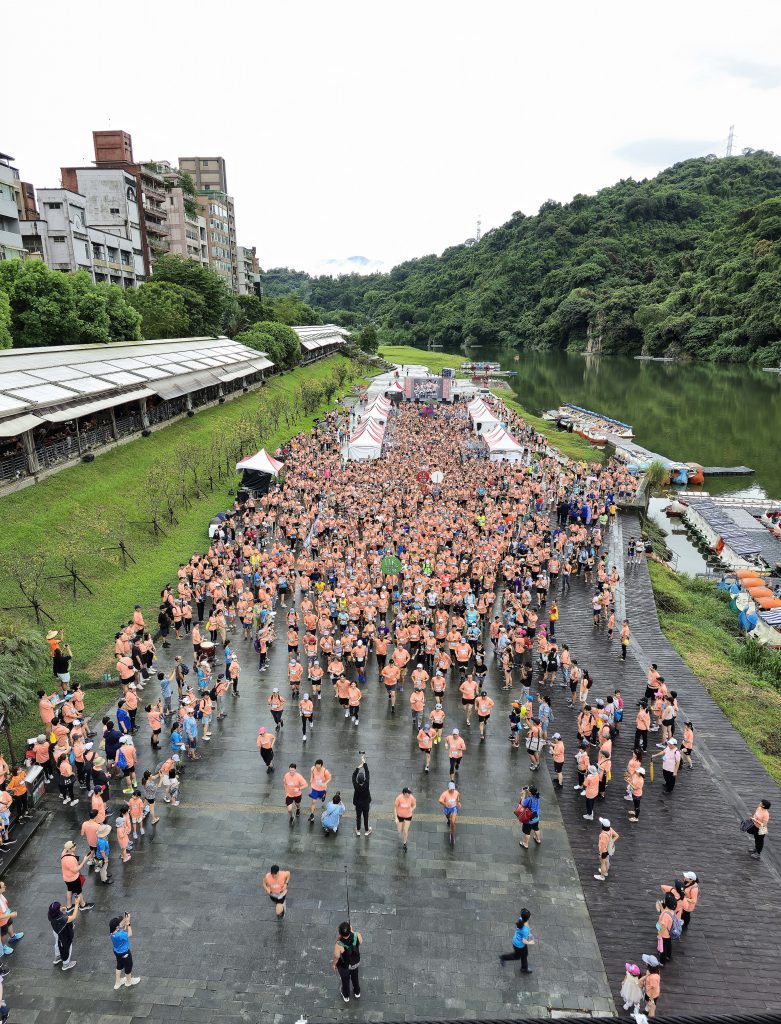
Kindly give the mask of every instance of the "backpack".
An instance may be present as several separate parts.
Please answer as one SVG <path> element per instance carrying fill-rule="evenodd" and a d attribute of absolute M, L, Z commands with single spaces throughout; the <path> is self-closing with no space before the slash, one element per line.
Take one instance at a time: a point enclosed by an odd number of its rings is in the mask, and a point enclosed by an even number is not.
<path fill-rule="evenodd" d="M 356 934 L 353 933 L 349 944 L 340 938 L 339 943 L 342 947 L 344 952 L 342 953 L 341 958 L 345 965 L 351 968 L 356 967 L 360 962 L 359 942 Z"/>
<path fill-rule="evenodd" d="M 683 929 L 681 920 L 677 915 L 673 915 L 673 920 L 670 929 L 670 935 L 672 939 L 681 939 Z"/>
<path fill-rule="evenodd" d="M 118 752 L 117 761 L 117 768 L 124 769 L 128 767 L 128 763 L 123 750 L 121 748 Z"/>

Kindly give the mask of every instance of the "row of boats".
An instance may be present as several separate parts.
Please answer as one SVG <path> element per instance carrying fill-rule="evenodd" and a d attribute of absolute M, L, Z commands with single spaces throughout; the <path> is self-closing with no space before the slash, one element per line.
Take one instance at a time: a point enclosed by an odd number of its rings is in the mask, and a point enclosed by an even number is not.
<path fill-rule="evenodd" d="M 634 431 L 631 425 L 597 412 L 569 403 L 564 403 L 556 409 L 547 410 L 541 417 L 548 421 L 555 422 L 560 429 L 575 433 L 597 447 L 603 447 L 608 443 L 610 435 L 626 440 L 634 437 Z"/>

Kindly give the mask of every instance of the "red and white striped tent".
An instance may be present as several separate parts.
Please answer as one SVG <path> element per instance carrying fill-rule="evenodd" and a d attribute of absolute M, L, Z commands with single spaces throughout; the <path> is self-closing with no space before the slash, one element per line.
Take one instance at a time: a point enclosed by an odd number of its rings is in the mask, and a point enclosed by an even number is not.
<path fill-rule="evenodd" d="M 522 457 L 523 448 L 507 430 L 498 424 L 493 428 L 483 433 L 482 438 L 489 450 L 489 457 L 495 461 L 504 459 L 510 461 L 518 461 Z"/>
<path fill-rule="evenodd" d="M 380 457 L 385 430 L 385 425 L 376 420 L 369 418 L 362 421 L 351 436 L 347 446 L 347 459 L 352 460 L 370 460 Z"/>
<path fill-rule="evenodd" d="M 249 456 L 239 461 L 236 465 L 236 472 L 244 471 L 244 470 L 267 473 L 273 476 L 277 476 L 284 464 L 270 456 L 265 449 L 261 449 L 255 455 Z"/>
<path fill-rule="evenodd" d="M 482 434 L 500 425 L 501 421 L 481 399 L 477 398 L 467 404 L 468 412 L 477 432 Z"/>
<path fill-rule="evenodd" d="M 359 414 L 359 419 L 364 420 L 370 418 L 372 419 L 385 421 L 392 404 L 383 396 L 379 396 Z"/>

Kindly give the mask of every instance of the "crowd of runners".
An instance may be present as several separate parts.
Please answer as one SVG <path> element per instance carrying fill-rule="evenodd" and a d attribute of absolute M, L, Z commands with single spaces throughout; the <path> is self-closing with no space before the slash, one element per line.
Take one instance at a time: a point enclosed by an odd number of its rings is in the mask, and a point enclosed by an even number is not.
<path fill-rule="evenodd" d="M 237 501 L 206 551 L 180 566 L 176 582 L 163 587 L 156 622 L 150 627 L 138 606 L 115 636 L 116 669 L 123 688 L 116 710 L 88 728 L 81 691 L 70 682 L 70 651 L 59 634 L 49 635 L 59 691 L 39 694 L 43 732 L 28 745 L 27 759 L 57 780 L 63 806 L 79 809 L 83 854 L 69 841 L 61 853 L 64 900 L 49 907 L 58 965 L 71 969 L 75 918 L 93 908 L 84 893 L 90 867 L 98 884 L 109 886 L 118 862 L 130 862 L 138 843 L 159 821 L 160 802 L 179 807 L 184 763 L 198 759 L 230 702 L 237 710 L 244 686 L 267 693 L 268 717 L 258 725 L 257 748 L 264 772 L 274 775 L 276 738 L 285 730 L 300 730 L 301 752 L 279 770 L 278 792 L 292 830 L 303 815 L 329 835 L 339 834 L 347 800 L 355 811 L 355 836 L 370 836 L 370 759 L 362 755 L 352 775 L 337 786 L 316 747 L 323 701 L 336 702 L 350 730 L 360 730 L 362 705 L 384 701 L 389 716 L 408 715 L 422 771 L 443 776 L 438 802 L 448 843 L 455 847 L 461 805 L 468 804 L 470 747 L 497 741 L 525 749 L 531 779 L 548 756 L 555 785 L 582 803 L 583 819 L 594 822 L 595 879 L 606 884 L 620 832 L 596 812 L 610 785 L 624 785 L 628 828 L 642 827 L 643 790 L 658 763 L 667 792 L 674 791 L 680 768 L 694 769 L 695 724 L 679 724 L 678 694 L 654 665 L 640 682 L 627 676 L 626 691 L 602 692 L 578 657 L 577 638 L 564 629 L 558 600 L 576 585 L 593 613 L 593 629 L 606 631 L 614 657 L 626 659 L 631 624 L 616 615 L 624 554 L 607 544 L 619 497 L 632 494 L 636 482 L 622 463 L 572 463 L 546 448 L 544 440 L 502 405 L 502 416 L 526 447 L 517 463 L 471 457 L 474 434 L 465 408 L 457 404 L 424 417 L 412 402 L 390 412 L 385 457 L 371 463 L 343 462 L 338 441 L 350 413 L 339 408 L 284 448 L 284 481 L 256 500 Z M 664 888 L 658 908 L 655 953 L 645 955 L 645 973 L 628 963 L 622 994 L 627 1008 L 655 1013 L 661 968 L 672 958 L 672 942 L 690 923 L 700 888 L 694 870 Z M 522 849 L 542 842 L 540 791 L 531 781 L 516 799 Z M 390 811 L 405 854 L 418 805 L 413 779 L 401 779 Z M 263 878 L 263 887 L 283 921 L 292 872 L 274 863 Z M 523 909 L 508 959 L 520 959 L 528 972 L 529 912 Z M 115 987 L 138 982 L 112 934 L 129 930 L 125 921 L 111 929 L 117 964 Z M 20 937 L 4 895 L 0 897 L 0 923 L 6 955 Z M 353 996 L 359 995 L 352 937 L 340 969 L 343 998 L 350 998 L 349 973 L 354 970 Z M 764 800 L 749 825 L 759 857 L 767 830 L 769 803 Z M 274 643 L 287 645 L 286 679 L 269 672 L 269 653 Z M 633 741 L 620 758 L 616 748 L 625 725 L 634 726 Z M 159 649 L 174 646 L 167 671 L 157 671 Z M 14 799 L 13 772 L 0 758 L 7 793 Z M 135 739 L 145 718 L 149 734 L 140 750 Z M 631 541 L 630 563 L 642 547 Z"/>

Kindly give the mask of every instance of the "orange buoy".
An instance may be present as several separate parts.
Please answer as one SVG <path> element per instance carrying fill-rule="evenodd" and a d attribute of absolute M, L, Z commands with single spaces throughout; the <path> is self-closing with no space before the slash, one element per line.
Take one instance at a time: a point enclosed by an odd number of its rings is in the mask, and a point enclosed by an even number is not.
<path fill-rule="evenodd" d="M 766 581 L 762 578 L 755 575 L 742 578 L 741 583 L 742 587 L 750 592 L 753 587 L 762 587 L 766 586 Z"/>
<path fill-rule="evenodd" d="M 758 600 L 762 598 L 773 596 L 773 591 L 763 585 L 749 588 L 749 593 L 754 600 Z"/>
<path fill-rule="evenodd" d="M 781 601 L 780 599 L 773 597 L 762 596 L 757 599 L 757 603 L 762 610 L 769 610 L 769 609 L 781 607 Z"/>
<path fill-rule="evenodd" d="M 735 574 L 737 578 L 742 580 L 746 578 L 756 578 L 756 570 L 750 569 L 739 569 Z"/>

